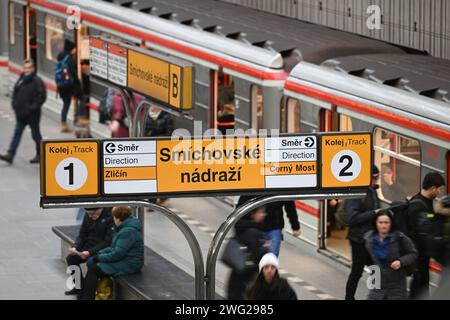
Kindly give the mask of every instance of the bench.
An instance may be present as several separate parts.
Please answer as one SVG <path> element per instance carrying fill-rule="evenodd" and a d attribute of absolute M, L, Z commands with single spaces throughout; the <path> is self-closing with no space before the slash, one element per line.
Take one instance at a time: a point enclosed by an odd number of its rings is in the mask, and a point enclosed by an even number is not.
<path fill-rule="evenodd" d="M 124 300 L 195 300 L 194 283 L 194 278 L 164 258 L 145 245 L 145 264 L 140 272 L 136 274 L 118 277 L 113 279 L 114 285 L 114 295 L 115 299 Z M 74 226 L 58 226 L 52 227 L 52 231 L 61 239 L 61 258 L 65 261 L 68 248 L 72 247 L 79 232 L 80 226 L 76 225 Z"/>

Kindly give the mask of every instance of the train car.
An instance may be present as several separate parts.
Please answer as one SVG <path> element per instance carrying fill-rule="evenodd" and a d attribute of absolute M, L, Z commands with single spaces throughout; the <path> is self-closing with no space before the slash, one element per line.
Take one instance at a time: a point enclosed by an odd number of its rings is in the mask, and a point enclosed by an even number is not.
<path fill-rule="evenodd" d="M 386 206 L 395 201 L 401 201 L 414 195 L 420 190 L 422 178 L 429 172 L 440 172 L 447 180 L 448 193 L 450 190 L 450 94 L 450 61 L 426 56 L 389 54 L 373 54 L 331 59 L 319 66 L 301 62 L 291 73 L 285 84 L 285 93 L 288 98 L 285 121 L 282 127 L 288 132 L 309 132 L 311 127 L 300 114 L 306 113 L 313 118 L 313 124 L 321 131 L 373 131 L 375 163 L 381 170 L 378 194 Z M 311 223 L 318 224 L 317 247 L 339 258 L 350 259 L 350 250 L 346 237 L 347 229 L 329 225 L 334 221 L 329 203 L 322 202 L 316 220 Z M 431 264 L 432 270 L 439 271 L 439 266 Z"/>
<path fill-rule="evenodd" d="M 7 1 L 0 1 L 0 79 L 3 79 L 7 78 L 8 70 L 7 71 L 8 61 L 8 5 Z M 6 81 L 0 81 L 0 95 L 3 95 L 7 93 Z"/>

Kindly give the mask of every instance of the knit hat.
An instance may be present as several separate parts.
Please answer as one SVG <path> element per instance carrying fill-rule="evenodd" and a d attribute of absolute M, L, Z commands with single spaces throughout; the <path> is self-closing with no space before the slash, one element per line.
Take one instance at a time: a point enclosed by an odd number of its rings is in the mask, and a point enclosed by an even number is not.
<path fill-rule="evenodd" d="M 270 265 L 275 267 L 278 271 L 279 267 L 279 261 L 277 257 L 277 256 L 272 253 L 266 253 L 262 258 L 259 263 L 259 272 L 266 266 Z"/>
<path fill-rule="evenodd" d="M 75 44 L 71 41 L 67 39 L 65 39 L 64 44 L 64 51 L 69 52 L 70 52 L 75 48 Z"/>

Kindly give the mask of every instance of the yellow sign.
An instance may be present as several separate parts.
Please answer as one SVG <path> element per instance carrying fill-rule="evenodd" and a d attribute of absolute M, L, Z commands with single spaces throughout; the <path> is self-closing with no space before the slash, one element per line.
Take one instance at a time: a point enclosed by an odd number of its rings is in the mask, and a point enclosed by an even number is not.
<path fill-rule="evenodd" d="M 128 87 L 142 94 L 158 100 L 178 109 L 187 110 L 192 108 L 192 66 L 183 66 L 183 63 L 172 63 L 151 55 L 146 52 L 140 52 L 130 49 L 128 53 Z"/>
<path fill-rule="evenodd" d="M 78 140 L 76 141 L 48 142 L 43 142 L 42 148 L 43 152 L 41 162 L 41 171 L 43 183 L 42 186 L 42 195 L 48 197 L 58 197 L 88 195 L 95 195 L 99 194 L 99 187 L 98 164 L 99 156 L 98 143 L 95 141 L 88 141 Z"/>
<path fill-rule="evenodd" d="M 367 133 L 363 134 L 322 135 L 322 188 L 359 187 L 369 186 L 371 182 L 372 158 L 372 141 L 371 134 Z"/>

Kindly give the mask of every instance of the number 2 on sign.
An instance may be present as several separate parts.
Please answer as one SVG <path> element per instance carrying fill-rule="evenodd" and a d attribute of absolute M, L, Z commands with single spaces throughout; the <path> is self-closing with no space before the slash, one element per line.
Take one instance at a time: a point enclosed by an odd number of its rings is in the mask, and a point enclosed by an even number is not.
<path fill-rule="evenodd" d="M 361 160 L 359 156 L 354 151 L 348 150 L 344 150 L 337 153 L 333 158 L 331 164 L 331 170 L 334 177 L 338 180 L 342 182 L 350 182 L 356 179 L 359 175 L 361 171 Z"/>

